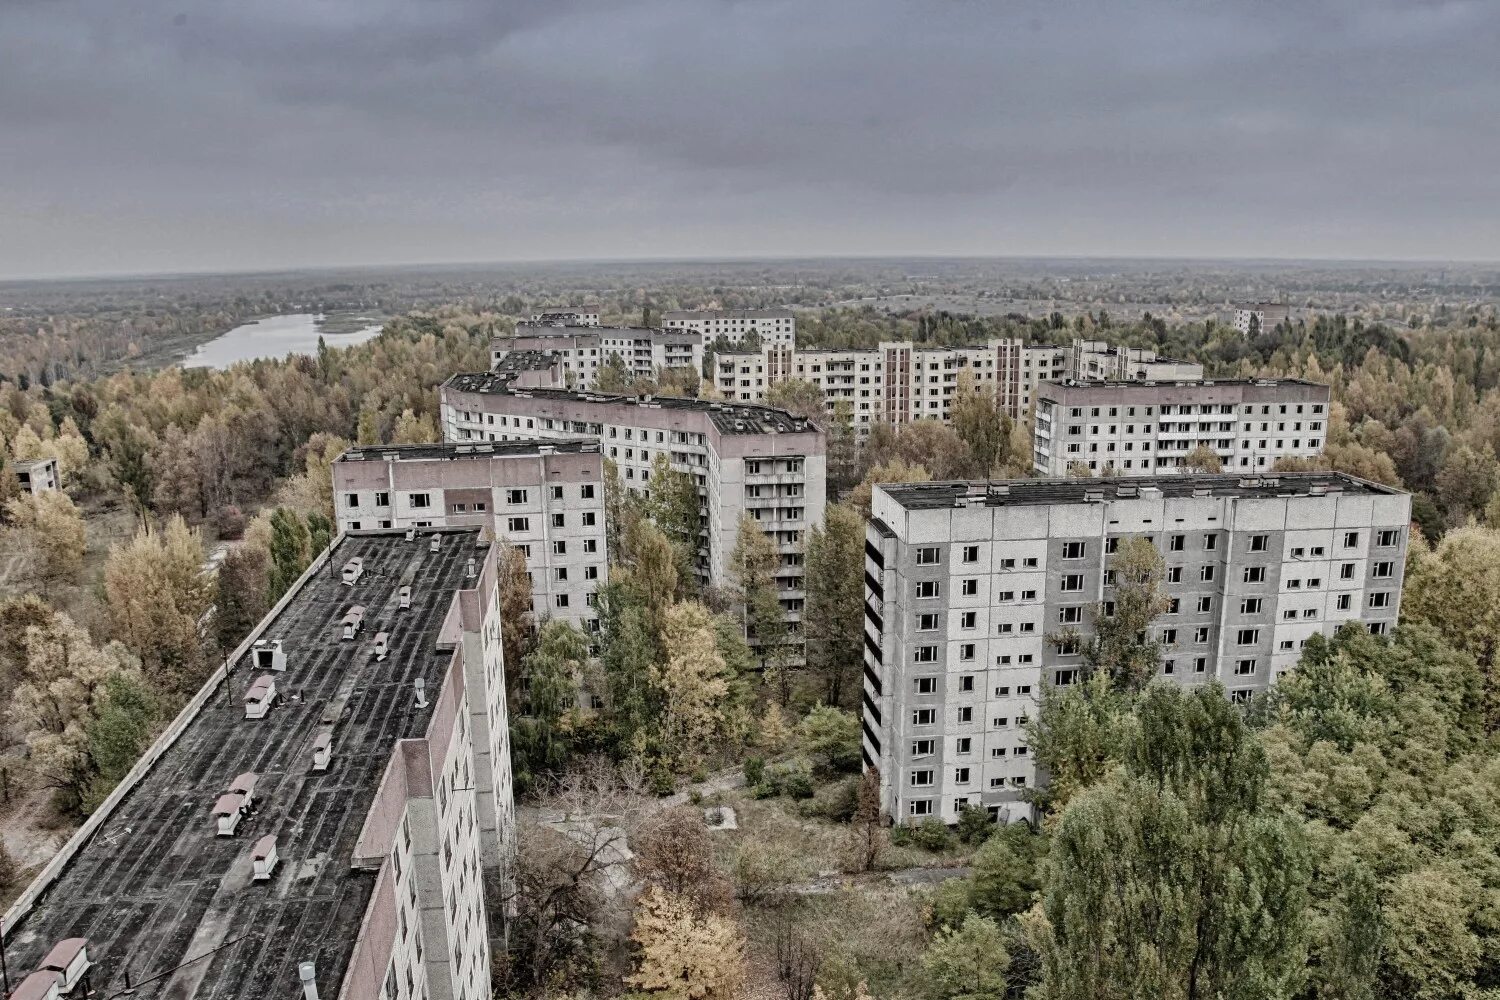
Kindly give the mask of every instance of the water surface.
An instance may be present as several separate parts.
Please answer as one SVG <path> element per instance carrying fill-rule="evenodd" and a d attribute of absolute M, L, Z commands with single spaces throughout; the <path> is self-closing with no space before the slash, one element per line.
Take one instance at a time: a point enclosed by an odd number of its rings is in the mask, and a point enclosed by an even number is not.
<path fill-rule="evenodd" d="M 289 354 L 316 354 L 319 335 L 330 348 L 347 347 L 364 342 L 379 334 L 383 326 L 377 323 L 341 333 L 325 331 L 322 326 L 327 317 L 322 314 L 299 313 L 274 316 L 241 325 L 200 346 L 180 363 L 187 368 L 205 367 L 225 368 L 241 361 L 282 358 Z"/>

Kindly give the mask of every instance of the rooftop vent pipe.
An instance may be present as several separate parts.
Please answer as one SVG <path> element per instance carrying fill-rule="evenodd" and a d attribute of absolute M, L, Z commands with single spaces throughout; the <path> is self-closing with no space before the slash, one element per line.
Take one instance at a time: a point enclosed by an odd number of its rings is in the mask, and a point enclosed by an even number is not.
<path fill-rule="evenodd" d="M 300 962 L 298 968 L 298 975 L 303 987 L 305 1000 L 319 1000 L 319 995 L 315 981 L 316 972 L 314 962 Z"/>
<path fill-rule="evenodd" d="M 414 682 L 416 707 L 421 708 L 427 707 L 427 701 L 425 695 L 425 678 L 417 677 Z"/>

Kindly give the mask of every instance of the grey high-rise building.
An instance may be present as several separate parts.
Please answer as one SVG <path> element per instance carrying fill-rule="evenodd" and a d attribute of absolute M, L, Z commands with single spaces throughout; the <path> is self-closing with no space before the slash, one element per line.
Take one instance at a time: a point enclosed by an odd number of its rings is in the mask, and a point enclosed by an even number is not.
<path fill-rule="evenodd" d="M 875 487 L 866 546 L 866 646 L 863 710 L 865 764 L 880 772 L 884 808 L 899 822 L 934 817 L 953 823 L 964 806 L 979 803 L 1006 822 L 1028 816 L 1027 789 L 1037 781 L 1025 729 L 1046 686 L 1080 681 L 1083 657 L 1050 639 L 1071 627 L 1086 635 L 1097 609 L 1108 609 L 1112 594 L 1111 557 L 1123 539 L 1145 537 L 1163 554 L 1169 608 L 1151 627 L 1162 646 L 1159 675 L 1187 686 L 1219 681 L 1233 700 L 1244 701 L 1296 666 L 1305 641 L 1354 620 L 1383 635 L 1397 620 L 1410 514 L 1410 495 L 1339 473 L 1306 473 L 1264 478 L 1177 475 L 1137 479 L 927 483 Z"/>

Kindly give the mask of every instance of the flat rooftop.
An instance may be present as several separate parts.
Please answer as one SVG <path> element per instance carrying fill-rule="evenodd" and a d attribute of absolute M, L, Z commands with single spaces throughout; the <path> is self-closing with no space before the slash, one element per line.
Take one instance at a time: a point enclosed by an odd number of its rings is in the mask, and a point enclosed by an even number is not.
<path fill-rule="evenodd" d="M 1115 478 L 1041 479 L 999 481 L 964 481 L 879 485 L 881 489 L 906 510 L 949 509 L 967 500 L 984 503 L 987 507 L 1075 504 L 1139 499 L 1154 496 L 1173 498 L 1210 497 L 1248 497 L 1269 498 L 1334 494 L 1401 495 L 1405 492 L 1340 473 L 1314 472 L 1255 477 L 1232 475 L 1174 475 Z"/>
<path fill-rule="evenodd" d="M 602 447 L 596 438 L 578 439 L 534 439 L 506 441 L 367 446 L 348 449 L 336 459 L 335 463 L 436 460 L 468 460 L 511 457 L 535 457 L 545 450 L 552 453 L 599 453 Z"/>
<path fill-rule="evenodd" d="M 1078 379 L 1052 380 L 1043 384 L 1071 388 L 1107 388 L 1136 389 L 1170 387 L 1190 388 L 1241 387 L 1253 386 L 1262 387 L 1293 386 L 1309 388 L 1328 389 L 1328 385 L 1298 378 L 1240 378 L 1160 379 L 1114 379 L 1098 380 Z"/>
<path fill-rule="evenodd" d="M 465 586 L 465 561 L 476 553 L 477 529 L 443 531 L 440 552 L 431 553 L 426 539 L 408 544 L 400 532 L 344 536 L 323 566 L 269 623 L 261 636 L 283 641 L 288 669 L 273 675 L 282 700 L 263 720 L 245 720 L 242 697 L 259 673 L 248 653 L 176 740 L 65 867 L 61 876 L 5 937 L 13 984 L 35 969 L 54 943 L 75 936 L 88 938 L 95 990 L 102 996 L 119 996 L 129 978 L 138 1000 L 288 1000 L 302 995 L 296 965 L 313 960 L 322 997 L 337 997 L 378 873 L 351 868 L 355 844 L 397 740 L 424 736 L 451 651 L 439 651 L 437 638 L 456 591 Z M 255 807 L 232 837 L 216 837 L 210 810 L 237 774 L 256 773 Z M 252 844 L 268 834 L 276 836 L 279 863 L 270 882 L 250 881 Z M 327 719 L 333 722 L 333 755 L 327 772 L 309 773 L 313 741 Z M 356 641 L 341 642 L 339 624 L 353 604 L 367 608 L 363 632 Z M 411 610 L 397 610 L 401 574 L 416 567 Z M 361 556 L 364 576 L 351 588 L 338 579 L 345 561 Z M 383 630 L 390 635 L 390 655 L 380 663 L 371 658 L 372 637 Z M 416 678 L 426 679 L 428 708 L 416 708 L 413 693 Z"/>
<path fill-rule="evenodd" d="M 443 388 L 465 393 L 505 395 L 587 405 L 623 405 L 643 408 L 703 412 L 708 414 L 721 434 L 792 433 L 819 430 L 812 422 L 783 410 L 765 405 L 657 395 L 612 394 L 545 387 L 515 387 L 510 377 L 498 372 L 456 373 L 443 383 Z"/>
<path fill-rule="evenodd" d="M 794 318 L 794 314 L 790 309 L 780 308 L 762 309 L 689 310 L 670 310 L 663 313 L 663 318 L 684 319 L 714 319 L 721 318 L 744 319 L 787 319 Z"/>

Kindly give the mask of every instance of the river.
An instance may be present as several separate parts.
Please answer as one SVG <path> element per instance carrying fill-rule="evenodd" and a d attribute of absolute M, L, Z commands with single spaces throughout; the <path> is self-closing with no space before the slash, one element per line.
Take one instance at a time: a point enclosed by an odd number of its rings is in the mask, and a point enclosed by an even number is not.
<path fill-rule="evenodd" d="M 321 326 L 327 318 L 321 314 L 299 313 L 273 316 L 239 326 L 200 346 L 180 363 L 185 368 L 210 367 L 223 369 L 241 361 L 282 358 L 289 354 L 316 354 L 318 338 L 323 337 L 330 348 L 348 347 L 371 339 L 380 333 L 382 325 L 377 323 L 356 328 L 349 332 L 335 333 L 325 332 Z M 369 322 L 368 317 L 358 317 L 359 322 Z"/>

